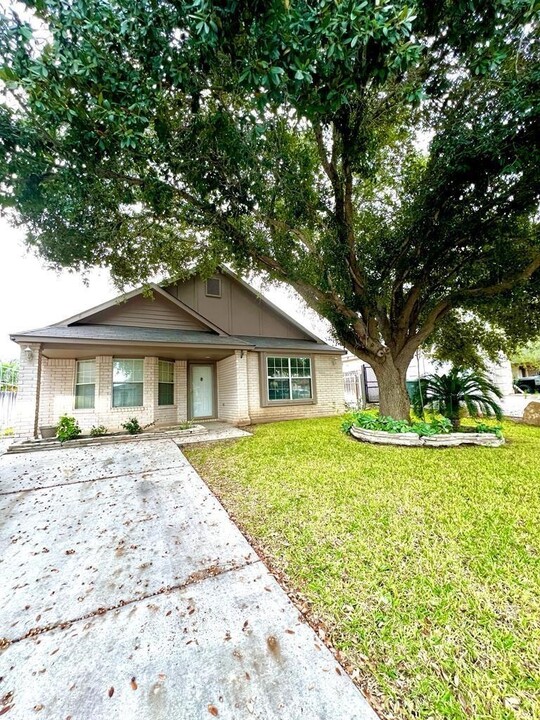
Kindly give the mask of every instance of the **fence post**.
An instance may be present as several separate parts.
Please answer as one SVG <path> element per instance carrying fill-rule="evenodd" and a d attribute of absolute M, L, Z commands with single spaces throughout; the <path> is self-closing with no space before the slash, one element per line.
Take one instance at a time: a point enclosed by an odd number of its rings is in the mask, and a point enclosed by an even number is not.
<path fill-rule="evenodd" d="M 361 409 L 365 409 L 366 405 L 366 388 L 365 371 L 365 367 L 366 366 L 362 365 L 358 373 L 357 378 L 357 382 L 358 388 L 357 393 Z"/>

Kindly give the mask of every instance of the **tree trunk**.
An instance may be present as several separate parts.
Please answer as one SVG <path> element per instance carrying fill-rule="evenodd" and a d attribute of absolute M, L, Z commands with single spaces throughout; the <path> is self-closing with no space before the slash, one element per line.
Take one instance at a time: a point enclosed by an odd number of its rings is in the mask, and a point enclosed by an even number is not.
<path fill-rule="evenodd" d="M 397 368 L 390 356 L 386 356 L 383 363 L 373 365 L 373 369 L 377 378 L 379 390 L 379 409 L 381 415 L 391 417 L 397 420 L 410 420 L 410 401 L 406 386 L 406 369 Z"/>

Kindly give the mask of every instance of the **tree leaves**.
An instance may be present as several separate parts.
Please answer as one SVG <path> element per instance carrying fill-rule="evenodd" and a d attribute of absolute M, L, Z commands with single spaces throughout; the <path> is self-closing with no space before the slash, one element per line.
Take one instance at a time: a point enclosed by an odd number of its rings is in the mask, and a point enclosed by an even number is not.
<path fill-rule="evenodd" d="M 402 364 L 454 309 L 475 314 L 497 331 L 480 336 L 494 349 L 505 333 L 515 343 L 538 326 L 538 271 L 529 280 L 525 271 L 540 250 L 535 216 L 538 200 L 538 49 L 534 42 L 536 22 L 528 1 L 434 3 L 417 1 L 282 3 L 156 2 L 152 7 L 134 0 L 68 6 L 57 0 L 37 10 L 49 40 L 45 46 L 28 24 L 6 15 L 0 31 L 0 51 L 5 59 L 0 77 L 11 97 L 0 109 L 0 199 L 28 229 L 28 242 L 53 264 L 83 269 L 93 265 L 109 266 L 119 283 L 136 283 L 158 273 L 177 276 L 199 269 L 209 273 L 220 262 L 229 262 L 241 271 L 257 270 L 292 284 L 305 300 L 332 323 L 338 341 L 373 364 L 389 356 Z M 482 297 L 482 290 L 509 281 L 506 292 Z"/>

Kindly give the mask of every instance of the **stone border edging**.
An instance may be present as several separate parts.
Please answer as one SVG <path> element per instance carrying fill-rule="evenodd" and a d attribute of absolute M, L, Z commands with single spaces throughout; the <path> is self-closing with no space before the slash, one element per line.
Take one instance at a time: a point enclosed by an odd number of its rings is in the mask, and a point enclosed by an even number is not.
<path fill-rule="evenodd" d="M 85 436 L 62 443 L 58 440 L 54 439 L 44 439 L 16 442 L 7 449 L 6 454 L 23 453 L 28 452 L 66 448 L 81 447 L 98 444 L 106 444 L 121 443 L 159 439 L 174 439 L 194 435 L 204 435 L 208 433 L 208 429 L 202 425 L 195 425 L 190 428 L 181 430 L 177 429 L 164 430 L 160 431 L 152 430 L 133 435 L 121 433 L 99 436 L 94 438 Z"/>
<path fill-rule="evenodd" d="M 350 429 L 351 434 L 355 439 L 376 444 L 422 447 L 449 447 L 468 444 L 490 447 L 499 447 L 505 443 L 504 438 L 499 438 L 493 433 L 462 433 L 458 432 L 431 436 L 421 436 L 416 433 L 391 433 L 383 431 L 360 428 L 353 425 Z"/>

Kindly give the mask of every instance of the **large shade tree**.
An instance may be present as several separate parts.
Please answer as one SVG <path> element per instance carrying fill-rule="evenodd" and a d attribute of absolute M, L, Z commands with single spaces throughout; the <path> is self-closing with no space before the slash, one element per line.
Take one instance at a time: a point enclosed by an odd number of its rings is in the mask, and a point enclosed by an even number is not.
<path fill-rule="evenodd" d="M 407 418 L 410 406 L 403 379 L 416 349 L 438 332 L 470 345 L 480 324 L 485 335 L 517 342 L 540 328 L 540 243 L 537 231 L 539 78 L 536 6 L 531 0 L 220 0 L 28 0 L 23 8 L 2 18 L 0 49 L 5 100 L 0 111 L 1 196 L 15 221 L 28 227 L 28 242 L 52 263 L 70 267 L 109 266 L 119 282 L 134 283 L 160 271 L 177 277 L 196 268 L 209 274 L 220 261 L 290 284 L 310 306 L 330 321 L 338 341 L 373 367 L 379 381 L 382 413 Z"/>

